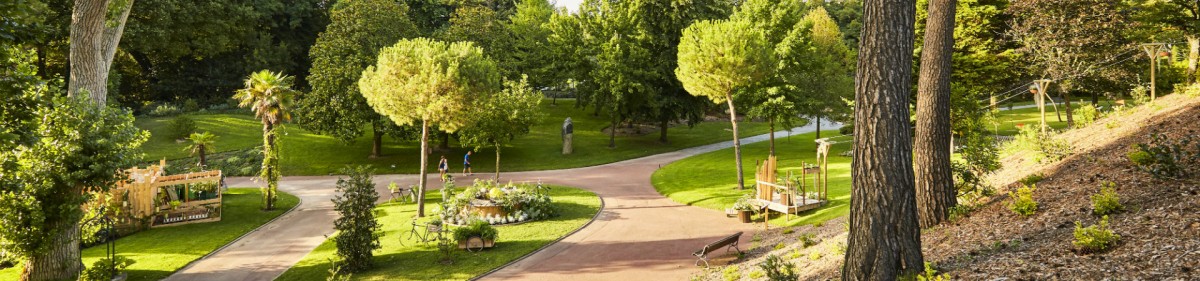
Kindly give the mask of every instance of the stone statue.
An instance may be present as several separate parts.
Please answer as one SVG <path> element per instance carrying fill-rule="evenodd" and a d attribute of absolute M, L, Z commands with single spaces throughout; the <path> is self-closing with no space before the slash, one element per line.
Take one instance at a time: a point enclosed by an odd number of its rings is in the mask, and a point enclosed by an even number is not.
<path fill-rule="evenodd" d="M 567 155 L 573 152 L 572 142 L 573 132 L 573 126 L 572 119 L 569 117 L 565 119 L 562 128 L 562 133 L 563 147 L 562 154 Z"/>

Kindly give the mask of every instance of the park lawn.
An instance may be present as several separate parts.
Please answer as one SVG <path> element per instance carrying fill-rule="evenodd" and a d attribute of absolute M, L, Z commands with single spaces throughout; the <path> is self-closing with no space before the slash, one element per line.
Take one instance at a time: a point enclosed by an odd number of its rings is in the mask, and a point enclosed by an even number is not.
<path fill-rule="evenodd" d="M 669 164 L 656 171 L 652 177 L 652 183 L 658 192 L 679 203 L 711 209 L 720 210 L 731 207 L 736 200 L 743 195 L 752 193 L 757 161 L 765 160 L 769 152 L 769 142 L 766 141 L 742 146 L 743 166 L 745 175 L 746 189 L 737 191 L 733 149 L 729 148 L 689 157 Z M 777 214 L 772 214 L 771 223 L 778 225 L 794 225 L 818 223 L 848 214 L 850 191 L 850 162 L 852 158 L 836 155 L 852 148 L 852 143 L 848 135 L 830 138 L 837 143 L 832 146 L 828 160 L 829 166 L 828 197 L 832 203 L 822 208 L 805 212 L 789 221 Z M 798 173 L 802 162 L 815 163 L 815 132 L 776 139 L 776 152 L 780 176 L 793 169 Z M 824 136 L 837 135 L 836 130 L 822 132 Z M 812 180 L 811 174 L 809 180 L 810 184 Z"/>
<path fill-rule="evenodd" d="M 279 192 L 277 209 L 273 211 L 261 211 L 261 191 L 257 188 L 231 188 L 224 195 L 224 208 L 220 222 L 190 224 L 171 227 L 153 228 L 118 239 L 115 243 L 118 254 L 137 261 L 126 270 L 129 274 L 128 280 L 159 280 L 165 278 L 177 270 L 231 242 L 235 239 L 275 218 L 299 203 L 299 198 L 283 192 Z M 105 245 L 101 244 L 82 250 L 82 259 L 85 266 L 90 266 L 96 261 L 105 256 Z M 22 267 L 18 265 L 11 268 L 0 270 L 0 280 L 17 280 Z"/>
<path fill-rule="evenodd" d="M 599 197 L 590 191 L 562 186 L 552 186 L 550 193 L 560 215 L 552 219 L 512 225 L 497 226 L 499 233 L 495 248 L 473 253 L 460 250 L 453 251 L 453 264 L 445 265 L 439 262 L 441 255 L 433 242 L 426 244 L 409 235 L 412 228 L 411 221 L 415 214 L 416 204 L 387 203 L 376 207 L 382 235 L 380 240 L 381 248 L 374 252 L 374 269 L 352 274 L 354 280 L 466 280 L 506 264 L 564 236 L 588 223 L 599 210 L 601 203 Z M 337 259 L 335 242 L 330 238 L 306 256 L 276 280 L 326 280 L 331 260 Z M 427 208 L 438 206 L 441 196 L 440 192 L 429 192 L 426 201 Z"/>
<path fill-rule="evenodd" d="M 989 128 L 997 132 L 998 135 L 1013 136 L 1018 134 L 1017 124 L 1023 124 L 1026 126 L 1032 126 L 1036 127 L 1040 124 L 1039 111 L 1037 107 L 1025 108 L 1010 110 L 999 111 L 996 115 L 996 126 Z M 1049 127 L 1056 129 L 1062 129 L 1066 127 L 1066 122 L 1065 109 L 1059 108 L 1063 114 L 1061 122 L 1057 118 L 1052 107 L 1047 107 L 1046 112 L 1046 120 Z"/>
<path fill-rule="evenodd" d="M 608 136 L 600 131 L 610 124 L 604 116 L 593 116 L 590 110 L 575 107 L 575 101 L 559 99 L 556 106 L 545 99 L 540 107 L 546 115 L 530 130 L 528 135 L 520 136 L 501 149 L 501 171 L 526 171 L 583 167 L 609 163 L 733 139 L 729 123 L 725 121 L 703 122 L 694 127 L 680 126 L 670 128 L 668 132 L 669 143 L 659 143 L 657 130 L 640 136 L 617 136 L 617 148 L 608 148 Z M 293 124 L 284 124 L 281 141 L 282 172 L 286 175 L 329 175 L 347 165 L 368 164 L 385 174 L 416 173 L 419 169 L 419 141 L 397 141 L 392 138 L 384 138 L 384 156 L 374 159 L 367 159 L 370 152 L 370 136 L 365 135 L 348 144 L 331 137 L 314 134 Z M 221 151 L 244 149 L 261 146 L 261 123 L 247 112 L 226 114 L 193 114 L 188 116 L 196 121 L 199 131 L 209 131 L 217 135 L 216 150 Z M 158 118 L 139 118 L 136 122 L 137 126 L 151 132 L 151 138 L 143 147 L 148 161 L 188 157 L 188 153 L 183 150 L 187 143 L 180 143 L 164 135 L 173 117 Z M 462 157 L 467 150 L 451 139 L 449 151 L 435 151 L 428 164 L 428 170 L 435 170 L 438 156 L 445 155 L 448 159 L 452 170 L 462 170 Z M 488 147 L 477 151 L 472 157 L 473 170 L 477 172 L 495 171 L 495 149 Z M 561 126 L 566 117 L 572 117 L 574 125 L 574 154 L 561 155 Z M 759 122 L 744 122 L 739 124 L 741 136 L 751 136 L 769 132 L 767 124 Z M 436 146 L 440 141 L 431 137 L 431 146 Z"/>

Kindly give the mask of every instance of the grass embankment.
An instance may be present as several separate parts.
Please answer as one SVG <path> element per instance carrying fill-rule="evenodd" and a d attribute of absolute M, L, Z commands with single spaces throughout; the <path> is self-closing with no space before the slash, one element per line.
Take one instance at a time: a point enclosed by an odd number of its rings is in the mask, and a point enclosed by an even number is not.
<path fill-rule="evenodd" d="M 559 216 L 551 219 L 513 225 L 497 226 L 499 233 L 495 248 L 478 252 L 454 251 L 452 264 L 447 265 L 440 263 L 441 255 L 433 242 L 423 243 L 410 235 L 416 204 L 387 203 L 377 206 L 378 220 L 382 227 L 381 249 L 374 251 L 374 269 L 353 274 L 354 280 L 465 280 L 494 269 L 560 238 L 590 221 L 600 207 L 600 199 L 592 192 L 576 188 L 553 186 L 550 192 L 554 205 L 559 209 Z M 281 276 L 277 280 L 325 280 L 330 266 L 329 261 L 336 258 L 336 245 L 331 238 L 311 252 Z M 426 206 L 435 207 L 441 200 L 440 192 L 426 193 Z"/>
<path fill-rule="evenodd" d="M 520 171 L 571 168 L 603 164 L 729 140 L 732 136 L 729 123 L 724 121 L 701 123 L 692 128 L 678 126 L 668 130 L 669 143 L 659 143 L 657 130 L 638 136 L 617 136 L 615 149 L 607 148 L 609 137 L 601 130 L 609 125 L 608 118 L 593 116 L 591 110 L 576 108 L 574 100 L 560 100 L 553 106 L 546 99 L 540 107 L 546 115 L 531 129 L 529 134 L 517 138 L 501 149 L 501 171 Z M 370 135 L 362 136 L 349 145 L 331 137 L 314 134 L 293 124 L 285 124 L 280 142 L 282 146 L 282 172 L 286 175 L 328 175 L 347 165 L 365 164 L 374 166 L 380 173 L 416 173 L 419 169 L 419 141 L 397 141 L 391 138 L 384 138 L 383 157 L 368 160 L 371 148 Z M 225 151 L 250 148 L 262 145 L 261 123 L 250 114 L 195 114 L 187 115 L 195 121 L 200 132 L 209 131 L 218 136 L 216 147 L 218 151 Z M 178 143 L 165 135 L 172 117 L 159 118 L 138 118 L 136 125 L 152 133 L 151 139 L 143 147 L 150 161 L 188 157 L 188 153 L 182 150 L 188 143 Z M 462 170 L 462 157 L 467 150 L 451 139 L 449 151 L 435 151 L 428 164 L 431 171 L 436 171 L 437 156 L 444 155 L 448 158 L 452 170 Z M 474 172 L 495 171 L 495 151 L 490 147 L 475 152 L 472 158 Z M 563 120 L 571 116 L 574 124 L 574 154 L 562 155 L 561 128 Z M 767 124 L 755 122 L 744 122 L 739 124 L 740 133 L 745 136 L 767 133 Z M 431 139 L 431 146 L 436 146 L 441 140 Z"/>
<path fill-rule="evenodd" d="M 736 173 L 733 166 L 734 161 L 733 148 L 725 149 L 694 156 L 671 163 L 656 171 L 652 177 L 652 182 L 658 192 L 679 203 L 717 210 L 723 210 L 729 207 L 742 195 L 752 193 L 757 161 L 765 159 L 769 153 L 769 142 L 766 141 L 742 146 L 743 163 L 746 185 L 746 190 L 738 190 L 736 186 Z M 828 158 L 829 168 L 828 194 L 831 204 L 816 210 L 806 212 L 788 222 L 783 216 L 772 215 L 772 223 L 779 225 L 794 225 L 818 223 L 847 214 L 850 194 L 850 164 L 851 158 L 837 155 L 851 148 L 852 144 L 849 137 L 838 137 L 832 141 L 844 141 L 833 145 Z M 794 171 L 798 175 L 802 162 L 815 163 L 814 132 L 776 139 L 776 151 L 779 175 L 785 175 L 789 171 Z M 823 131 L 823 136 L 837 136 L 836 130 Z M 809 181 L 811 186 L 812 178 L 810 174 Z"/>
<path fill-rule="evenodd" d="M 231 188 L 224 194 L 222 220 L 218 222 L 189 224 L 171 227 L 153 228 L 115 240 L 117 254 L 137 261 L 126 270 L 129 274 L 129 280 L 158 280 L 166 277 L 190 263 L 229 243 L 244 234 L 275 218 L 299 203 L 299 198 L 283 192 L 279 192 L 276 211 L 261 211 L 261 192 L 256 188 Z M 82 259 L 85 266 L 90 266 L 107 253 L 104 244 L 82 250 Z M 0 280 L 18 280 L 22 265 L 0 271 Z"/>

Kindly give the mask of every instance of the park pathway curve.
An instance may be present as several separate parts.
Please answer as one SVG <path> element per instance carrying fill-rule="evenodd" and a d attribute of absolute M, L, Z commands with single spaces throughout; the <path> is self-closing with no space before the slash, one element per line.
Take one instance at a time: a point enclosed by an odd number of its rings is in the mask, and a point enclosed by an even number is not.
<path fill-rule="evenodd" d="M 484 280 L 685 280 L 694 269 L 692 252 L 710 242 L 739 231 L 748 231 L 741 237 L 744 244 L 749 242 L 753 225 L 736 223 L 721 212 L 677 203 L 659 194 L 651 184 L 651 173 L 666 164 L 694 155 L 731 147 L 732 141 L 718 143 L 597 166 L 557 170 L 501 173 L 504 179 L 518 181 L 528 180 L 576 187 L 593 191 L 604 200 L 605 205 L 596 220 L 579 231 L 518 262 L 485 276 Z M 337 217 L 330 200 L 334 195 L 335 176 L 310 177 L 283 177 L 279 189 L 302 198 L 302 202 L 292 211 L 173 274 L 165 280 L 273 280 L 333 234 L 332 223 Z M 416 182 L 417 175 L 381 175 L 375 177 L 378 192 L 385 195 L 387 182 Z M 230 178 L 229 186 L 260 186 L 247 178 Z M 765 141 L 768 135 L 761 135 L 741 139 L 743 144 Z M 815 131 L 815 125 L 791 129 L 790 135 Z M 839 129 L 840 123 L 822 123 L 822 129 Z M 489 177 L 489 173 L 480 173 L 460 180 Z"/>

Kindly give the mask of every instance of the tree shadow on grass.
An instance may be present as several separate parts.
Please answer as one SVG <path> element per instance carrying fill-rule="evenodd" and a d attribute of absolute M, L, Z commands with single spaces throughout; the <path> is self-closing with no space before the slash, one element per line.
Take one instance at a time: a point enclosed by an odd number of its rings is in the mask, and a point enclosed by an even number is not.
<path fill-rule="evenodd" d="M 407 247 L 401 252 L 377 255 L 373 258 L 374 268 L 352 274 L 357 279 L 364 278 L 368 279 L 379 278 L 390 280 L 465 280 L 504 265 L 550 242 L 549 240 L 528 240 L 506 241 L 502 239 L 496 243 L 496 247 L 478 252 L 469 252 L 455 248 L 452 255 L 453 262 L 448 264 L 443 263 L 443 254 L 431 245 Z M 291 276 L 304 276 L 303 280 L 323 280 L 331 266 L 328 261 L 323 263 L 293 267 L 290 271 L 302 273 Z"/>

